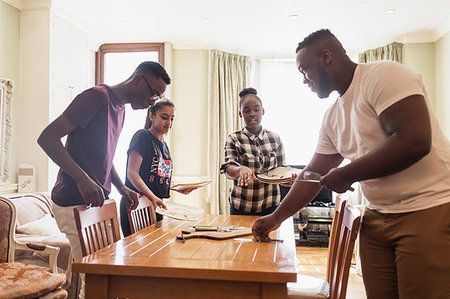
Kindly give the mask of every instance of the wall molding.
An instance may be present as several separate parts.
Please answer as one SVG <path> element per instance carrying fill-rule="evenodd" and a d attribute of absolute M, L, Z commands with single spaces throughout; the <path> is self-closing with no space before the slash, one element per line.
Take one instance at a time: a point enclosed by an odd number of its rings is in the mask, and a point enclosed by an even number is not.
<path fill-rule="evenodd" d="M 3 195 L 9 194 L 13 194 L 17 193 L 18 189 L 18 185 L 16 184 L 9 184 L 7 185 L 1 185 L 0 188 L 0 194 Z"/>
<path fill-rule="evenodd" d="M 41 10 L 45 9 L 48 10 L 50 9 L 52 4 L 52 0 L 1 0 L 12 6 L 22 11 L 35 10 Z"/>
<path fill-rule="evenodd" d="M 10 157 L 11 135 L 12 125 L 11 121 L 12 107 L 11 101 L 12 102 L 13 91 L 14 85 L 11 79 L 0 78 L 0 186 L 9 185 L 10 181 Z"/>

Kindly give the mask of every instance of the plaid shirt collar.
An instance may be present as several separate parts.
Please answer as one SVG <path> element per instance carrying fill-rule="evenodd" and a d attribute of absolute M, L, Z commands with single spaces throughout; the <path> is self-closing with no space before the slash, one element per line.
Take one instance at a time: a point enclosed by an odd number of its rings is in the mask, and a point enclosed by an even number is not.
<path fill-rule="evenodd" d="M 266 135 L 267 135 L 265 130 L 266 129 L 262 128 L 258 135 L 256 135 L 252 133 L 245 127 L 244 127 L 241 132 L 246 135 L 247 135 L 250 140 L 253 141 L 256 139 L 259 139 L 261 141 L 266 140 L 263 138 L 267 138 Z"/>

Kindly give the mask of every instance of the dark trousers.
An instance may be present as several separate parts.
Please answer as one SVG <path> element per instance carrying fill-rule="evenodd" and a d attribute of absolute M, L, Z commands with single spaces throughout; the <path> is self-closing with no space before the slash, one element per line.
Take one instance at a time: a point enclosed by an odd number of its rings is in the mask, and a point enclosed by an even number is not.
<path fill-rule="evenodd" d="M 244 212 L 240 210 L 236 209 L 230 203 L 230 215 L 250 215 L 263 216 L 271 214 L 277 207 L 278 206 L 274 206 L 266 209 L 260 212 L 256 213 L 252 213 Z"/>
<path fill-rule="evenodd" d="M 127 200 L 122 197 L 121 201 L 120 202 L 120 221 L 122 232 L 124 237 L 131 235 L 131 230 L 128 217 L 127 208 Z M 157 213 L 156 212 L 156 217 L 157 221 L 163 220 L 163 216 Z"/>

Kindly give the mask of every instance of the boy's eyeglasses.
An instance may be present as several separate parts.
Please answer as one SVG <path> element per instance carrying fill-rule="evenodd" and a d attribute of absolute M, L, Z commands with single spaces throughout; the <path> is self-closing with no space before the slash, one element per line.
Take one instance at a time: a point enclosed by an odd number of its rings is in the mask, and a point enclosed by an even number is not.
<path fill-rule="evenodd" d="M 160 95 L 157 94 L 153 89 L 143 74 L 142 77 L 147 85 L 152 95 L 152 96 L 150 97 L 156 101 L 160 100 L 161 99 Z"/>

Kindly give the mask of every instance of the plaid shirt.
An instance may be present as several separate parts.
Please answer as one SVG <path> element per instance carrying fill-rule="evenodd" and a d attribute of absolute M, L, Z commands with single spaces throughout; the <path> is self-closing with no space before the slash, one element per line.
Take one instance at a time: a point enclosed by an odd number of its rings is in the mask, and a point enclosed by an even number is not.
<path fill-rule="evenodd" d="M 274 168 L 285 165 L 285 160 L 284 149 L 280 137 L 275 133 L 262 129 L 258 136 L 251 133 L 245 127 L 241 130 L 233 133 L 227 138 L 225 145 L 225 160 L 220 169 L 223 174 L 226 168 L 231 164 L 239 166 L 241 165 L 246 166 L 251 169 L 256 173 L 263 173 Z M 235 209 L 248 213 L 258 213 L 279 204 L 280 200 L 280 190 L 278 185 L 270 184 L 264 184 L 253 180 L 246 186 L 237 186 L 237 180 L 234 180 L 231 189 L 231 194 L 229 199 Z"/>

